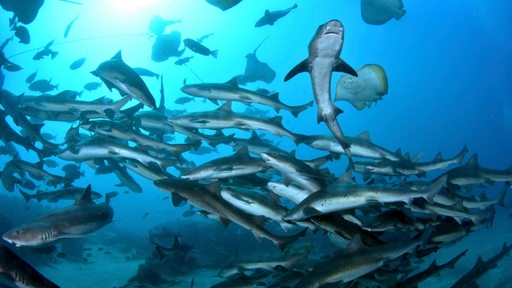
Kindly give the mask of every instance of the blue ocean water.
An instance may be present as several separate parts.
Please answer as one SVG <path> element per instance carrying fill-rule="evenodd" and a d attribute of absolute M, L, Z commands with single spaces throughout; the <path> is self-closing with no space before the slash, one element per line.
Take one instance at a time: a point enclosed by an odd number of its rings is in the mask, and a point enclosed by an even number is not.
<path fill-rule="evenodd" d="M 21 44 L 15 37 L 3 50 L 7 58 L 24 69 L 14 72 L 3 71 L 5 78 L 3 88 L 17 95 L 33 95 L 24 79 L 37 70 L 37 79 L 49 79 L 59 87 L 55 92 L 67 89 L 80 91 L 85 83 L 100 80 L 89 72 L 121 50 L 124 61 L 132 67 L 143 67 L 163 75 L 167 109 L 184 109 L 188 112 L 212 110 L 217 106 L 200 98 L 181 105 L 173 102 L 185 94 L 179 90 L 186 83 L 222 83 L 244 72 L 247 54 L 251 53 L 261 44 L 257 51 L 258 58 L 275 70 L 277 77 L 269 84 L 260 81 L 248 84 L 245 88 L 278 91 L 280 100 L 288 105 L 301 105 L 313 99 L 310 77 L 304 72 L 286 83 L 282 80 L 288 71 L 308 56 L 307 46 L 319 25 L 331 19 L 339 19 L 344 24 L 345 32 L 341 58 L 356 69 L 366 64 L 378 64 L 385 68 L 389 82 L 389 93 L 371 108 L 358 111 L 348 103 L 340 101 L 334 103 L 345 111 L 337 118 L 345 134 L 354 136 L 364 131 L 369 131 L 372 141 L 392 151 L 399 149 L 412 155 L 422 154 L 422 161 L 432 160 L 440 150 L 445 158 L 454 155 L 465 145 L 470 149 L 465 161 L 474 153 L 478 153 L 480 165 L 504 170 L 512 164 L 512 85 L 509 68 L 512 61 L 510 30 L 512 26 L 512 4 L 501 1 L 405 1 L 406 14 L 399 20 L 392 19 L 384 25 L 369 25 L 362 20 L 360 2 L 355 0 L 331 1 L 245 1 L 224 12 L 203 0 L 151 0 L 147 1 L 93 0 L 78 4 L 54 0 L 47 0 L 39 11 L 36 19 L 26 26 L 30 32 L 30 44 Z M 257 242 L 250 233 L 232 224 L 226 229 L 219 224 L 197 216 L 186 218 L 181 215 L 190 207 L 173 207 L 168 194 L 161 191 L 150 181 L 138 175 L 132 175 L 142 187 L 142 195 L 114 185 L 119 182 L 114 175 L 97 175 L 85 162 L 80 167 L 84 175 L 73 183 L 78 186 L 92 185 L 93 189 L 102 193 L 117 191 L 120 195 L 111 200 L 115 213 L 113 222 L 97 233 L 107 239 L 119 239 L 111 235 L 122 235 L 126 246 L 150 248 L 150 243 L 144 242 L 150 229 L 165 222 L 201 251 L 210 243 L 226 243 L 225 236 L 248 254 L 254 248 L 257 254 L 279 252 L 269 241 Z M 182 66 L 175 65 L 176 57 L 162 62 L 151 61 L 151 50 L 155 37 L 148 32 L 149 20 L 155 15 L 181 22 L 168 26 L 166 32 L 180 31 L 182 38 L 196 38 L 212 33 L 202 44 L 218 52 L 218 59 L 185 51 L 184 56 L 193 56 L 190 62 Z M 285 127 L 293 132 L 308 135 L 331 134 L 325 123 L 317 124 L 316 104 L 295 118 L 286 111 L 280 112 Z M 25 203 L 17 193 L 3 193 L 21 200 L 4 209 L 20 216 L 3 215 L 14 225 L 23 223 L 42 210 L 67 206 L 72 202 L 60 202 L 55 204 Z M 268 136 L 281 148 L 288 151 L 296 150 L 298 159 L 312 159 L 326 154 L 303 145 L 296 146 L 289 138 Z M 255 28 L 254 24 L 268 8 L 272 11 L 286 9 L 296 3 L 298 7 L 271 26 Z M 219 144 L 218 152 L 200 156 L 188 153 L 184 156 L 198 165 L 216 158 L 233 154 L 231 147 Z M 71 123 L 46 122 L 42 130 L 56 136 L 54 142 L 61 143 Z M 96 90 L 82 93 L 81 100 L 93 100 L 103 96 L 121 99 L 117 91 L 110 92 L 104 84 Z M 53 59 L 32 60 L 33 55 L 51 40 L 58 55 Z M 1 10 L 2 41 L 14 34 L 8 28 L 11 12 Z M 346 157 L 325 165 L 337 176 L 341 176 L 347 165 Z M 160 80 L 148 77 L 143 80 L 159 103 Z M 19 147 L 21 159 L 37 162 L 36 154 Z M 69 64 L 81 57 L 87 57 L 84 66 L 70 71 Z M 271 116 L 278 115 L 272 110 L 260 105 L 253 105 Z M 77 16 L 68 36 L 64 38 L 65 27 Z M 335 85 L 342 73 L 334 72 L 332 78 L 332 91 Z M 496 195 L 502 187 L 489 186 L 490 196 Z M 241 113 L 247 106 L 236 103 L 233 108 Z M 219 261 L 234 251 L 224 251 Z M 250 132 L 236 132 L 247 139 Z M 2 156 L 2 163 L 10 160 L 10 156 Z M 501 248 L 501 242 L 488 244 Z M 49 169 L 59 175 L 59 168 Z M 230 250 L 229 240 L 223 249 Z M 62 165 L 67 163 L 52 157 Z M 129 106 L 137 103 L 132 99 Z"/>

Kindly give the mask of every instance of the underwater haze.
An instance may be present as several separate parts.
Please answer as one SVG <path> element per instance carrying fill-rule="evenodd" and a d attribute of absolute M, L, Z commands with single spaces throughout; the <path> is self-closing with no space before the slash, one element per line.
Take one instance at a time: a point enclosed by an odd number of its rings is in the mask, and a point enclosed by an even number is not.
<path fill-rule="evenodd" d="M 420 287 L 460 287 L 457 280 L 468 274 L 465 284 L 476 283 L 482 287 L 507 287 L 510 276 L 506 268 L 512 261 L 501 248 L 511 246 L 509 182 L 512 178 L 512 110 L 511 51 L 512 4 L 505 1 L 402 1 L 385 0 L 291 1 L 121 0 L 43 1 L 33 21 L 23 21 L 22 13 L 34 9 L 14 1 L 0 0 L 1 49 L 2 107 L 0 225 L 4 244 L 59 287 L 330 287 L 414 287 L 401 284 L 421 271 L 428 271 L 433 260 L 444 264 L 468 248 L 459 262 L 421 281 Z M 59 226 L 46 215 L 72 207 L 84 212 L 102 205 L 113 207 L 113 218 L 94 225 L 81 216 L 93 230 L 68 229 L 48 243 L 29 245 L 10 240 L 4 233 L 23 224 L 45 222 Z M 369 63 L 381 66 L 373 98 L 359 108 L 348 100 L 340 81 L 362 81 L 363 91 L 351 91 L 359 97 L 372 94 L 371 80 L 360 69 Z M 102 196 L 92 200 L 82 195 L 43 199 L 42 194 L 71 186 L 85 190 L 88 185 Z M 341 58 L 347 66 L 340 64 L 332 35 L 318 36 L 334 18 L 343 24 Z M 268 181 L 297 187 L 306 195 L 298 201 L 271 192 Z M 277 205 L 265 210 L 244 196 L 247 191 Z M 107 105 L 125 100 L 121 107 L 104 109 L 83 108 L 86 104 Z M 304 60 L 303 71 L 284 82 L 289 71 Z M 479 256 L 490 261 L 481 266 L 482 273 L 470 273 Z M 314 148 L 313 140 L 330 139 L 331 148 Z M 52 100 L 69 108 L 74 100 L 82 105 L 53 112 Z M 241 192 L 230 203 L 223 192 L 228 189 Z M 324 104 L 337 106 L 343 113 L 321 111 Z M 157 129 L 143 126 L 156 113 Z M 142 167 L 158 176 L 139 173 L 129 168 Z M 379 16 L 390 16 L 380 24 L 368 23 Z M 327 160 L 315 165 L 306 161 L 326 156 Z M 370 155 L 378 146 L 390 154 Z M 359 256 L 376 262 L 359 266 Z M 72 141 L 68 136 L 72 128 L 81 133 Z M 347 65 L 358 72 L 359 77 L 351 76 Z M 44 172 L 61 177 L 56 183 Z M 338 135 L 332 125 L 341 127 L 342 137 Z M 207 94 L 219 90 L 219 99 Z M 71 89 L 71 97 L 58 93 Z M 324 120 L 333 115 L 335 124 Z M 223 11 L 221 4 L 234 5 Z M 321 266 L 336 268 L 322 272 Z M 265 146 L 255 147 L 260 138 Z M 356 187 L 351 195 L 346 187 Z M 390 228 L 374 228 L 389 223 Z"/>

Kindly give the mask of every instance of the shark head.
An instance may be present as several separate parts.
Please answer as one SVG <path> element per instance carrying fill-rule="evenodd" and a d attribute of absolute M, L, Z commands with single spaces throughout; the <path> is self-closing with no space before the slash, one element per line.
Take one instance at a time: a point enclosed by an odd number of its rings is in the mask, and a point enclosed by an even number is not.
<path fill-rule="evenodd" d="M 338 20 L 334 19 L 327 22 L 319 26 L 312 40 L 309 45 L 309 51 L 310 57 L 314 58 L 318 57 L 335 58 L 339 57 L 339 55 L 342 49 L 344 34 L 344 28 L 342 23 Z"/>
<path fill-rule="evenodd" d="M 342 23 L 338 20 L 334 19 L 327 22 L 319 26 L 316 33 L 316 38 L 333 37 L 335 37 L 343 39 L 344 33 L 344 28 Z"/>
<path fill-rule="evenodd" d="M 40 246 L 52 241 L 55 240 L 53 230 L 52 232 L 51 226 L 46 223 L 42 222 L 37 222 L 35 223 L 27 224 L 19 226 L 7 232 L 3 235 L 3 239 L 8 242 L 17 246 Z"/>

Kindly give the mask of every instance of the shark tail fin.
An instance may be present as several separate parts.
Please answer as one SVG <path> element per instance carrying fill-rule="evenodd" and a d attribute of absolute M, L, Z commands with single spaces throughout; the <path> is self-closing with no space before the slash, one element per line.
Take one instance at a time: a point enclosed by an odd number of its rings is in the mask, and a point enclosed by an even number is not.
<path fill-rule="evenodd" d="M 305 110 L 313 105 L 313 101 L 311 101 L 303 105 L 297 106 L 292 107 L 292 109 L 290 109 L 291 114 L 296 118 L 297 118 L 299 114 Z"/>
<path fill-rule="evenodd" d="M 277 237 L 279 238 L 275 241 L 274 242 L 278 247 L 281 250 L 285 250 L 288 245 L 294 242 L 298 239 L 304 236 L 305 236 L 306 233 L 308 228 L 306 228 L 297 233 L 289 236 L 285 236 Z"/>
<path fill-rule="evenodd" d="M 19 189 L 21 195 L 22 195 L 26 202 L 29 202 L 33 197 L 33 195 L 30 195 L 30 194 L 26 192 L 21 189 Z"/>

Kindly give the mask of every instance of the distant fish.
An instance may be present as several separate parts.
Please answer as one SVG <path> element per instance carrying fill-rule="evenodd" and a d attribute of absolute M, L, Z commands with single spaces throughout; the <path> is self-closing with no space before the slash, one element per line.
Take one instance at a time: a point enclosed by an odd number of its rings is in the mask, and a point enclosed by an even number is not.
<path fill-rule="evenodd" d="M 184 96 L 185 97 L 181 97 L 177 98 L 174 102 L 177 104 L 178 104 L 182 105 L 185 104 L 194 100 L 192 97 L 188 97 Z"/>
<path fill-rule="evenodd" d="M 32 91 L 38 91 L 36 92 L 46 93 L 51 91 L 55 89 L 58 89 L 58 85 L 55 85 L 51 84 L 51 80 L 41 79 L 42 80 L 37 80 L 31 83 L 28 88 Z"/>
<path fill-rule="evenodd" d="M 119 51 L 112 58 L 101 63 L 96 69 L 90 73 L 100 78 L 107 86 L 111 90 L 115 88 L 124 96 L 129 96 L 138 100 L 145 105 L 151 108 L 156 109 L 156 104 L 155 99 L 142 79 L 135 71 L 124 62 L 121 55 L 121 51 Z"/>
<path fill-rule="evenodd" d="M 7 11 L 11 11 L 14 13 L 14 17 L 20 22 L 24 24 L 29 24 L 34 21 L 37 16 L 39 10 L 42 6 L 44 2 L 39 0 L 35 1 L 0 1 L 3 9 Z"/>
<path fill-rule="evenodd" d="M 22 69 L 22 67 L 8 60 L 3 51 L 6 46 L 12 39 L 12 37 L 5 39 L 4 41 L 0 46 L 0 68 L 2 67 L 6 70 L 10 72 L 13 72 L 18 71 Z M 0 83 L 2 87 L 3 85 L 4 76 L 3 73 L 0 73 Z"/>
<path fill-rule="evenodd" d="M 156 73 L 145 68 L 137 67 L 132 69 L 140 76 L 150 77 L 154 77 L 158 80 L 160 77 L 160 75 Z"/>
<path fill-rule="evenodd" d="M 40 60 L 47 56 L 51 56 L 51 59 L 53 59 L 57 56 L 58 52 L 56 51 L 54 51 L 50 48 L 51 46 L 54 42 L 54 40 L 51 40 L 51 41 L 47 43 L 43 49 L 39 51 L 33 56 L 33 60 Z"/>
<path fill-rule="evenodd" d="M 28 76 L 27 77 L 25 80 L 25 84 L 26 82 L 27 84 L 33 82 L 35 79 L 37 75 L 37 69 L 36 71 L 32 73 Z"/>
<path fill-rule="evenodd" d="M 184 45 L 188 48 L 194 52 L 208 57 L 210 55 L 217 59 L 218 51 L 219 50 L 213 50 L 213 51 L 208 48 L 200 43 L 190 38 L 187 38 L 183 40 Z"/>
<path fill-rule="evenodd" d="M 256 22 L 255 27 L 261 27 L 266 25 L 270 25 L 272 26 L 276 21 L 285 16 L 292 10 L 298 7 L 296 3 L 293 6 L 285 10 L 281 10 L 273 11 L 265 10 L 264 16 L 262 17 Z"/>
<path fill-rule="evenodd" d="M 158 15 L 156 15 L 151 18 L 148 28 L 148 30 L 156 35 L 160 35 L 164 33 L 167 26 L 177 23 L 181 23 L 181 20 L 167 20 Z"/>
<path fill-rule="evenodd" d="M 179 58 L 176 62 L 175 60 L 174 64 L 179 65 L 183 65 L 189 62 L 193 57 L 194 56 L 187 56 L 189 57 Z"/>
<path fill-rule="evenodd" d="M 70 23 L 66 26 L 64 33 L 64 38 L 68 38 L 66 37 L 68 36 L 71 29 L 74 23 L 77 19 L 79 16 L 77 15 L 76 17 L 72 19 Z"/>
<path fill-rule="evenodd" d="M 201 43 L 208 38 L 214 34 L 213 32 L 211 33 L 209 33 L 202 36 L 196 39 L 197 42 Z"/>
<path fill-rule="evenodd" d="M 55 168 L 59 166 L 59 165 L 57 161 L 50 159 L 44 159 L 44 165 L 48 166 L 46 167 Z"/>
<path fill-rule="evenodd" d="M 206 0 L 208 3 L 224 11 L 225 11 L 235 6 L 241 2 L 243 0 Z"/>
<path fill-rule="evenodd" d="M 394 17 L 397 21 L 407 12 L 403 8 L 404 6 L 402 0 L 361 0 L 361 15 L 364 21 L 368 24 L 375 25 L 379 25 L 384 24 Z"/>
<path fill-rule="evenodd" d="M 85 90 L 89 91 L 89 92 L 97 89 L 101 86 L 102 82 L 89 82 L 87 83 L 83 86 Z"/>
<path fill-rule="evenodd" d="M 65 171 L 65 176 L 66 178 L 75 180 L 81 178 L 83 175 L 84 177 L 84 172 L 80 170 L 80 166 L 76 164 L 67 164 L 63 166 L 62 167 L 61 169 L 64 173 Z"/>
<path fill-rule="evenodd" d="M 268 84 L 274 80 L 276 76 L 276 72 L 266 63 L 262 62 L 257 58 L 256 53 L 257 50 L 261 44 L 261 42 L 253 52 L 246 55 L 246 65 L 244 74 L 236 76 L 237 84 L 243 85 L 249 83 L 258 81 L 262 81 Z"/>
<path fill-rule="evenodd" d="M 19 43 L 28 44 L 30 43 L 30 34 L 28 30 L 25 26 L 16 26 L 16 28 L 12 30 L 16 31 L 15 32 L 15 36 L 19 39 Z"/>
<path fill-rule="evenodd" d="M 82 67 L 86 60 L 86 57 L 82 57 L 78 59 L 73 62 L 72 63 L 69 67 L 71 70 L 75 70 L 81 67 Z"/>
<path fill-rule="evenodd" d="M 158 35 L 153 44 L 152 49 L 151 59 L 156 62 L 160 62 L 165 61 L 170 57 L 180 57 L 186 49 L 179 50 L 181 43 L 181 33 L 177 31 L 172 31 L 171 33 Z"/>

